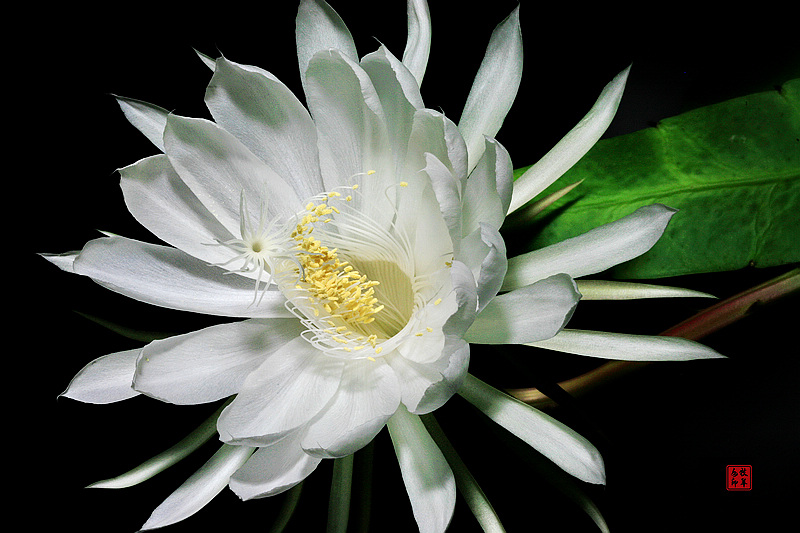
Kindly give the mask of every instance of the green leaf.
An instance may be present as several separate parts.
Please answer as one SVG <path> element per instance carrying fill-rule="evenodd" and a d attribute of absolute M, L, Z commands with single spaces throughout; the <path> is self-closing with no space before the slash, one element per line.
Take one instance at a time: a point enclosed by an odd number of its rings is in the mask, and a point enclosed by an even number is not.
<path fill-rule="evenodd" d="M 608 274 L 616 278 L 655 278 L 738 269 L 746 266 L 767 267 L 800 261 L 800 78 L 784 83 L 780 90 L 754 94 L 694 110 L 662 121 L 655 127 L 601 141 L 556 183 L 542 193 L 544 197 L 568 184 L 584 180 L 578 188 L 557 201 L 543 214 L 541 227 L 528 225 L 525 239 L 518 234 L 507 235 L 514 255 L 562 241 L 629 214 L 643 205 L 661 203 L 680 210 L 673 218 L 661 240 L 646 254 L 611 269 Z"/>

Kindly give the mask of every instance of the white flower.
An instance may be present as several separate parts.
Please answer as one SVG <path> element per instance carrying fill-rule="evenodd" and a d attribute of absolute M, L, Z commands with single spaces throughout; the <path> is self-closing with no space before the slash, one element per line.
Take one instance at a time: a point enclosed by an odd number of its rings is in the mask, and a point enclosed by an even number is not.
<path fill-rule="evenodd" d="M 304 0 L 297 15 L 297 50 L 308 109 L 271 73 L 222 58 L 206 61 L 214 71 L 205 98 L 214 121 L 181 117 L 142 101 L 118 99 L 127 118 L 163 152 L 120 170 L 126 205 L 136 219 L 170 247 L 111 236 L 89 242 L 80 253 L 47 257 L 62 268 L 86 276 L 115 291 L 157 306 L 243 319 L 147 344 L 143 349 L 107 355 L 82 369 L 64 395 L 97 404 L 117 401 L 141 393 L 176 404 L 206 403 L 234 397 L 218 418 L 217 431 L 224 444 L 211 461 L 156 510 L 143 529 L 165 526 L 193 514 L 228 484 L 243 499 L 269 496 L 292 488 L 312 472 L 323 458 L 344 458 L 361 448 L 388 424 L 420 531 L 444 531 L 452 515 L 455 496 L 454 474 L 417 416 L 440 408 L 456 391 L 574 475 L 589 482 L 604 482 L 602 460 L 590 442 L 546 416 L 503 395 L 468 374 L 469 342 L 535 344 L 571 351 L 591 332 L 560 334 L 581 296 L 572 278 L 602 270 L 646 251 L 658 239 L 673 211 L 656 205 L 570 241 L 507 261 L 500 228 L 507 212 L 524 204 L 582 156 L 605 129 L 616 109 L 627 72 L 611 83 L 585 121 L 512 188 L 512 166 L 508 153 L 494 138 L 515 97 L 521 73 L 522 50 L 517 9 L 495 31 L 458 126 L 441 113 L 425 108 L 419 90 L 430 49 L 430 23 L 425 1 L 409 1 L 409 42 L 401 61 L 383 47 L 359 60 L 350 33 L 336 13 L 322 1 Z M 709 356 L 709 351 L 684 343 L 691 357 Z"/>

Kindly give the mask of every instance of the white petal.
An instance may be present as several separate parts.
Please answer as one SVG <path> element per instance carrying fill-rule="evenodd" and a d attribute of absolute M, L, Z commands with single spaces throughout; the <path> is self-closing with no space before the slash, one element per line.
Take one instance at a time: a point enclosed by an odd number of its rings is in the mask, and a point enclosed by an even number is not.
<path fill-rule="evenodd" d="M 423 414 L 431 412 L 443 405 L 457 392 L 466 375 L 469 363 L 470 351 L 469 344 L 456 337 L 448 336 L 440 358 L 429 363 L 419 363 L 403 357 L 391 357 L 388 361 L 399 377 L 402 390 L 402 402 L 409 411 L 416 414 Z"/>
<path fill-rule="evenodd" d="M 129 122 L 141 132 L 162 152 L 164 152 L 163 137 L 168 111 L 156 105 L 134 99 L 116 96 L 116 99 L 118 104 Z"/>
<path fill-rule="evenodd" d="M 515 99 L 521 78 L 523 59 L 523 53 L 521 33 L 519 22 L 519 6 L 493 31 L 484 57 L 474 81 L 458 125 L 467 145 L 469 156 L 469 170 L 473 169 L 482 155 L 485 147 L 484 136 L 495 137 Z"/>
<path fill-rule="evenodd" d="M 506 246 L 498 230 L 485 224 L 481 224 L 479 229 L 482 241 L 488 246 L 488 252 L 481 264 L 479 277 L 477 277 L 478 313 L 482 311 L 485 307 L 498 293 L 502 285 L 507 269 Z"/>
<path fill-rule="evenodd" d="M 345 57 L 337 49 L 317 53 L 309 63 L 307 73 L 307 86 L 308 104 L 318 130 L 321 163 L 324 183 L 327 191 L 336 187 L 359 185 L 359 196 L 353 195 L 354 206 L 366 211 L 375 221 L 387 216 L 384 200 L 387 187 L 396 185 L 395 164 L 391 156 L 391 146 L 380 100 L 370 78 L 360 65 Z"/>
<path fill-rule="evenodd" d="M 589 441 L 567 426 L 534 408 L 499 391 L 468 374 L 459 392 L 462 396 L 497 423 L 537 450 L 570 474 L 588 483 L 605 483 L 605 472 L 602 458 L 598 451 Z"/>
<path fill-rule="evenodd" d="M 164 401 L 177 404 L 195 404 L 215 401 L 236 394 L 247 376 L 261 364 L 267 356 L 301 334 L 304 328 L 296 318 L 259 320 L 255 319 L 229 324 L 221 324 L 190 333 L 152 342 L 143 349 L 137 367 L 134 383 L 136 390 Z"/>
<path fill-rule="evenodd" d="M 206 463 L 163 502 L 154 511 L 142 528 L 144 530 L 159 528 L 181 521 L 196 513 L 214 498 L 227 485 L 231 475 L 248 459 L 253 452 L 253 448 L 238 446 L 223 445 L 210 460 Z"/>
<path fill-rule="evenodd" d="M 254 371 L 248 376 L 235 399 L 222 413 L 217 424 L 222 441 L 261 446 L 271 444 L 310 420 L 322 410 L 338 389 L 345 361 L 326 355 L 301 338 L 296 338 L 271 355 Z"/>
<path fill-rule="evenodd" d="M 453 247 L 453 253 L 458 257 L 458 247 L 462 234 L 462 222 L 461 199 L 459 184 L 457 180 L 446 166 L 432 154 L 426 154 L 426 166 L 423 171 L 429 176 L 435 196 L 439 204 L 442 216 L 448 229 Z"/>
<path fill-rule="evenodd" d="M 247 149 L 240 141 L 211 121 L 169 115 L 164 138 L 166 153 L 174 169 L 203 205 L 233 234 L 239 236 L 241 219 L 240 212 L 240 200 L 243 194 L 250 206 L 259 206 L 262 201 L 267 203 L 268 220 L 275 218 L 283 221 L 303 208 L 295 192 L 287 182 Z"/>
<path fill-rule="evenodd" d="M 358 56 L 352 36 L 342 19 L 327 3 L 321 0 L 301 0 L 296 19 L 296 45 L 301 79 L 304 84 L 306 83 L 306 71 L 311 58 L 321 50 L 337 49 L 352 60 L 356 61 Z"/>
<path fill-rule="evenodd" d="M 407 151 L 403 174 L 404 178 L 418 172 L 426 166 L 427 154 L 432 154 L 448 168 L 459 184 L 459 191 L 463 190 L 464 183 L 467 178 L 467 157 L 466 146 L 457 127 L 451 120 L 441 113 L 428 109 L 418 109 L 415 114 Z"/>
<path fill-rule="evenodd" d="M 615 114 L 622 96 L 630 67 L 619 74 L 604 88 L 595 104 L 583 119 L 543 157 L 514 182 L 513 194 L 509 211 L 514 211 L 535 197 L 562 175 L 587 153 L 593 145 L 598 141 L 610 124 Z"/>
<path fill-rule="evenodd" d="M 309 453 L 318 457 L 342 457 L 352 454 L 370 442 L 396 410 L 400 401 L 400 385 L 394 372 L 382 357 L 373 361 L 362 359 L 346 362 L 341 383 L 332 400 L 318 416 L 308 424 L 308 428 L 301 442 L 303 448 Z"/>
<path fill-rule="evenodd" d="M 508 270 L 503 286 L 503 290 L 509 290 L 526 285 L 554 274 L 562 272 L 577 277 L 597 273 L 623 262 L 639 256 L 647 251 L 658 241 L 676 210 L 660 204 L 653 204 L 638 209 L 631 214 L 613 222 L 601 226 L 576 237 L 509 259 Z"/>
<path fill-rule="evenodd" d="M 218 241 L 225 242 L 235 237 L 226 228 L 222 226 L 179 177 L 170 164 L 167 156 L 162 154 L 143 159 L 134 164 L 119 170 L 121 177 L 121 185 L 126 205 L 131 213 L 138 221 L 160 239 L 193 256 L 210 263 L 222 263 L 230 259 L 230 253 L 225 247 L 208 245 Z"/>
<path fill-rule="evenodd" d="M 137 396 L 140 393 L 131 388 L 137 359 L 141 349 L 134 349 L 106 355 L 92 361 L 77 373 L 61 396 L 92 404 L 108 404 Z"/>
<path fill-rule="evenodd" d="M 450 271 L 453 287 L 456 294 L 457 310 L 448 320 L 443 330 L 446 335 L 453 335 L 458 337 L 462 337 L 475 320 L 477 312 L 478 300 L 476 283 L 469 268 L 463 263 L 459 261 L 453 261 Z"/>
<path fill-rule="evenodd" d="M 485 223 L 498 230 L 505 219 L 513 177 L 513 171 L 511 161 L 507 151 L 498 143 L 492 139 L 485 138 L 486 150 L 466 182 L 463 197 L 463 234 L 469 234 L 478 228 L 481 223 Z"/>
<path fill-rule="evenodd" d="M 240 65 L 220 57 L 217 62 L 214 75 L 206 91 L 205 101 L 216 123 L 235 136 L 252 152 L 289 183 L 301 199 L 309 198 L 323 191 L 318 158 L 316 128 L 307 110 L 291 91 L 272 74 L 256 67 Z"/>
<path fill-rule="evenodd" d="M 294 433 L 269 446 L 258 448 L 245 464 L 234 473 L 230 480 L 230 488 L 243 500 L 266 497 L 281 493 L 295 486 L 305 479 L 318 465 L 321 460 L 305 453 L 301 447 L 299 441 L 300 431 Z"/>
<path fill-rule="evenodd" d="M 387 423 L 403 479 L 420 533 L 443 533 L 449 524 L 453 514 L 456 496 L 456 489 L 453 473 L 443 455 L 430 436 L 418 416 L 408 413 L 402 406 Z"/>
<path fill-rule="evenodd" d="M 75 273 L 87 276 L 109 289 L 140 301 L 167 308 L 221 316 L 283 318 L 292 316 L 284 306 L 285 299 L 279 291 L 265 291 L 254 304 L 254 281 L 234 275 L 226 276 L 224 272 L 173 248 L 149 244 L 120 237 L 110 237 L 89 241 L 74 262 Z"/>
<path fill-rule="evenodd" d="M 520 344 L 550 338 L 563 328 L 571 316 L 581 297 L 572 279 L 567 274 L 557 274 L 533 284 L 495 297 L 477 317 L 471 328 L 466 332 L 465 341 L 483 344 Z"/>
<path fill-rule="evenodd" d="M 414 76 L 418 85 L 421 85 L 427 65 L 431 46 L 431 24 L 429 8 L 426 0 L 409 0 L 407 5 L 408 23 L 408 34 L 406 46 L 403 55 L 402 62 Z"/>
<path fill-rule="evenodd" d="M 565 329 L 552 338 L 542 341 L 525 344 L 532 346 L 585 356 L 628 361 L 679 361 L 725 357 L 712 349 L 697 342 L 679 337 L 663 336 L 649 336 Z"/>
<path fill-rule="evenodd" d="M 624 300 L 650 298 L 694 297 L 715 298 L 712 295 L 698 291 L 676 287 L 637 283 L 600 280 L 576 280 L 578 288 L 582 295 L 582 300 Z"/>
<path fill-rule="evenodd" d="M 369 76 L 379 97 L 386 122 L 398 175 L 406 158 L 406 153 L 416 110 L 423 107 L 423 103 L 416 80 L 400 61 L 396 58 L 382 45 L 378 50 L 364 57 L 361 62 L 361 66 Z"/>
<path fill-rule="evenodd" d="M 413 194 L 417 191 L 402 189 L 397 223 L 412 239 L 414 266 L 417 275 L 431 274 L 442 269 L 453 256 L 453 244 L 447 223 L 442 214 L 442 209 L 432 189 L 432 185 L 428 184 L 417 194 Z"/>

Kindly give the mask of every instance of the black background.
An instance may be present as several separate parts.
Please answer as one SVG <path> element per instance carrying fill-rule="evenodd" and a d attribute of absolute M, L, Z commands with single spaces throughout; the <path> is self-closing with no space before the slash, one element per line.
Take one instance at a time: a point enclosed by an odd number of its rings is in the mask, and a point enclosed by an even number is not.
<path fill-rule="evenodd" d="M 153 308 L 108 292 L 88 280 L 61 272 L 34 253 L 75 250 L 103 230 L 153 241 L 125 210 L 115 171 L 157 150 L 125 121 L 111 94 L 143 99 L 183 115 L 209 117 L 202 98 L 210 73 L 192 50 L 266 68 L 301 95 L 294 48 L 294 1 L 278 7 L 257 8 L 235 3 L 169 9 L 162 5 L 40 9 L 32 5 L 12 22 L 25 31 L 6 46 L 7 124 L 16 140 L 9 151 L 11 192 L 6 198 L 7 278 L 13 311 L 7 335 L 7 431 L 8 478 L 16 510 L 34 531 L 54 521 L 64 530 L 135 532 L 159 503 L 214 452 L 215 442 L 163 474 L 136 487 L 114 491 L 83 489 L 89 483 L 121 473 L 175 443 L 214 410 L 208 406 L 176 407 L 142 397 L 109 406 L 92 406 L 57 397 L 81 366 L 104 354 L 138 346 L 77 314 L 97 315 L 136 328 L 175 333 L 215 323 L 216 319 Z M 595 500 L 613 531 L 740 531 L 790 518 L 798 490 L 797 297 L 770 306 L 704 341 L 730 359 L 653 365 L 578 400 L 577 405 L 549 410 L 598 444 L 606 459 L 607 487 L 580 486 Z M 518 98 L 498 137 L 519 167 L 536 161 L 586 113 L 607 81 L 631 63 L 633 67 L 623 102 L 607 137 L 635 131 L 687 109 L 771 88 L 800 74 L 797 47 L 779 27 L 780 13 L 761 20 L 752 13 L 697 13 L 697 7 L 648 12 L 610 7 L 582 8 L 523 2 L 521 12 L 526 65 Z M 594 531 L 593 523 L 549 482 L 548 467 L 457 397 L 436 415 L 511 531 Z M 492 30 L 518 3 L 499 0 L 482 5 L 432 1 L 433 49 L 422 89 L 426 104 L 457 120 Z M 708 305 L 708 300 L 582 303 L 572 326 L 654 335 Z M 471 371 L 501 388 L 544 384 L 590 369 L 598 362 L 545 352 L 496 354 L 474 350 Z M 371 531 L 413 531 L 415 525 L 386 432 L 375 439 Z M 405 6 L 402 1 L 333 3 L 353 33 L 361 55 L 375 49 L 378 39 L 399 56 L 405 44 Z M 212 528 L 268 530 L 283 497 L 242 503 L 227 489 L 206 508 L 168 531 L 199 531 Z M 659 281 L 729 296 L 789 269 L 753 269 Z M 321 531 L 324 527 L 331 464 L 325 461 L 306 483 L 293 531 Z M 724 490 L 724 468 L 728 463 L 753 465 L 753 491 L 735 493 Z M 460 498 L 450 531 L 480 530 Z M 22 241 L 22 270 L 16 263 Z"/>

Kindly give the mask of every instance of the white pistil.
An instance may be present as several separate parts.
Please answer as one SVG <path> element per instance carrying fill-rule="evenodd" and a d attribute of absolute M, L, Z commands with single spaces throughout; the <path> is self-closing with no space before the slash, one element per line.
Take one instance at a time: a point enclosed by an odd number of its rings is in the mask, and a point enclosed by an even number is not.
<path fill-rule="evenodd" d="M 261 209 L 257 226 L 252 227 L 245 197 L 243 191 L 240 198 L 240 232 L 241 238 L 216 242 L 237 254 L 227 261 L 214 265 L 224 267 L 237 261 L 242 261 L 242 265 L 237 272 L 245 273 L 256 272 L 253 304 L 259 301 L 258 294 L 265 271 L 269 276 L 262 290 L 262 296 L 274 279 L 278 269 L 278 261 L 288 260 L 300 266 L 291 250 L 291 242 L 286 239 L 286 229 L 275 219 L 267 222 L 266 218 L 267 212 L 266 204 L 262 202 Z"/>

